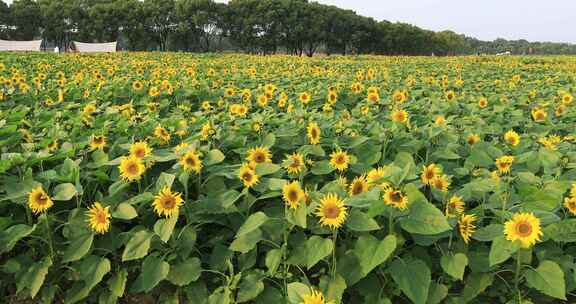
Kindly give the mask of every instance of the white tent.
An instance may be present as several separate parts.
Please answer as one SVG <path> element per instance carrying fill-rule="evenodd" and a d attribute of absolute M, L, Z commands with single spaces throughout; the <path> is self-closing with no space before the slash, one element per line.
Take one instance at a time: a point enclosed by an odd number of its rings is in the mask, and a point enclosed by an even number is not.
<path fill-rule="evenodd" d="M 85 43 L 74 41 L 73 40 L 72 47 L 72 51 L 83 53 L 106 52 L 116 52 L 117 43 L 116 41 L 107 43 Z"/>
<path fill-rule="evenodd" d="M 0 51 L 41 51 L 41 46 L 42 40 L 24 41 L 16 41 L 0 40 Z"/>

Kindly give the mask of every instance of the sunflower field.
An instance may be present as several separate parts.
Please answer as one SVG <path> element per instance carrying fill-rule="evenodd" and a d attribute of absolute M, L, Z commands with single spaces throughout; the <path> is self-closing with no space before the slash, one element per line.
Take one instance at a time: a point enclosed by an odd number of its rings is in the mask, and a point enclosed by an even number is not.
<path fill-rule="evenodd" d="M 225 54 L 118 53 L 94 55 L 4 54 L 0 57 L 0 291 L 1 303 L 285 303 L 289 304 L 364 303 L 568 303 L 576 300 L 576 101 L 576 57 L 419 57 L 335 56 L 314 58 Z"/>

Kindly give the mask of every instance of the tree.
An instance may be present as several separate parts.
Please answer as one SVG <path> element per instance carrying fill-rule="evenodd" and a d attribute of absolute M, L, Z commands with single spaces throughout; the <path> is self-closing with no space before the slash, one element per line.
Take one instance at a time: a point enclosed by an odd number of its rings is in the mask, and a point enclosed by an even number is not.
<path fill-rule="evenodd" d="M 9 20 L 11 21 L 12 30 L 10 35 L 11 39 L 18 40 L 32 40 L 39 35 L 42 22 L 41 10 L 40 9 L 39 4 L 32 0 L 15 0 L 10 7 L 10 16 Z"/>
<path fill-rule="evenodd" d="M 144 28 L 146 32 L 158 45 L 161 51 L 167 50 L 167 42 L 170 34 L 175 31 L 177 26 L 176 21 L 175 8 L 175 4 L 174 0 L 144 0 L 142 8 Z"/>

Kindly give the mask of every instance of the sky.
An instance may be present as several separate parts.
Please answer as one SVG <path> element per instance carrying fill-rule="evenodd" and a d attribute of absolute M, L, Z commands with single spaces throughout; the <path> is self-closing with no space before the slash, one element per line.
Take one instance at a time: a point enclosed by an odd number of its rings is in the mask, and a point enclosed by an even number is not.
<path fill-rule="evenodd" d="M 379 21 L 384 20 L 409 23 L 423 28 L 436 31 L 447 30 L 452 30 L 458 33 L 484 40 L 493 40 L 497 38 L 514 39 L 525 39 L 531 41 L 544 41 L 576 43 L 576 1 L 571 0 L 424 0 L 314 0 L 314 1 L 356 11 L 358 14 L 371 17 Z M 228 2 L 225 0 L 215 0 L 219 2 Z M 9 3 L 13 0 L 2 0 Z"/>

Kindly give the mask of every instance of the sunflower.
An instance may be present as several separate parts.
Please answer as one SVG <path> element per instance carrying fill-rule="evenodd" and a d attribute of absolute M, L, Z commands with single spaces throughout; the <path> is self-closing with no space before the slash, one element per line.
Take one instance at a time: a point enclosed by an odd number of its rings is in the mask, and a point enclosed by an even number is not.
<path fill-rule="evenodd" d="M 189 151 L 183 155 L 180 159 L 180 163 L 186 172 L 193 172 L 197 174 L 199 174 L 203 166 L 200 158 L 200 154 L 193 150 Z"/>
<path fill-rule="evenodd" d="M 353 180 L 350 184 L 349 188 L 349 192 L 350 196 L 356 195 L 360 194 L 369 190 L 369 185 L 367 179 L 368 178 L 364 175 L 354 178 Z"/>
<path fill-rule="evenodd" d="M 240 169 L 239 172 L 239 177 L 242 181 L 245 187 L 249 188 L 254 186 L 255 185 L 259 182 L 259 178 L 256 174 L 255 169 L 249 164 L 243 164 Z"/>
<path fill-rule="evenodd" d="M 369 92 L 367 96 L 367 101 L 371 103 L 378 103 L 380 101 L 380 97 L 378 93 L 376 92 Z"/>
<path fill-rule="evenodd" d="M 298 181 L 293 181 L 293 182 L 285 184 L 283 187 L 282 195 L 283 193 L 283 199 L 288 206 L 292 209 L 297 209 L 300 204 L 304 199 L 305 194 Z"/>
<path fill-rule="evenodd" d="M 576 197 L 576 182 L 574 183 L 572 183 L 570 191 L 570 196 L 572 197 Z"/>
<path fill-rule="evenodd" d="M 148 95 L 151 97 L 155 97 L 159 95 L 160 93 L 160 91 L 158 87 L 152 86 L 154 87 L 150 87 L 148 91 Z"/>
<path fill-rule="evenodd" d="M 330 165 L 337 170 L 341 172 L 347 169 L 349 165 L 350 161 L 350 158 L 346 151 L 342 151 L 339 147 L 337 150 L 330 154 L 331 159 L 330 161 Z"/>
<path fill-rule="evenodd" d="M 130 147 L 130 155 L 136 157 L 134 158 L 142 159 L 150 155 L 152 151 L 152 150 L 148 145 L 147 143 L 143 141 L 133 143 Z"/>
<path fill-rule="evenodd" d="M 168 218 L 176 214 L 178 214 L 179 208 L 183 203 L 184 201 L 182 198 L 180 193 L 176 192 L 173 193 L 169 187 L 165 186 L 161 190 L 155 197 L 152 206 L 154 207 L 154 211 L 160 216 L 164 216 Z"/>
<path fill-rule="evenodd" d="M 477 219 L 476 215 L 472 214 L 469 215 L 463 214 L 460 218 L 458 222 L 459 230 L 461 236 L 465 243 L 468 244 L 470 240 L 471 236 L 475 231 L 476 227 L 474 223 Z"/>
<path fill-rule="evenodd" d="M 333 302 L 332 301 L 326 302 L 324 296 L 320 291 L 312 290 L 311 290 L 309 294 L 302 295 L 302 299 L 303 301 L 299 303 L 302 304 L 333 304 Z"/>
<path fill-rule="evenodd" d="M 483 109 L 487 107 L 488 103 L 487 99 L 485 97 L 481 97 L 478 101 L 478 106 Z"/>
<path fill-rule="evenodd" d="M 252 163 L 256 164 L 267 163 L 271 162 L 271 159 L 272 155 L 267 147 L 261 146 L 260 146 L 248 150 L 247 153 L 246 160 Z"/>
<path fill-rule="evenodd" d="M 434 123 L 439 126 L 440 125 L 446 124 L 445 123 L 446 121 L 444 116 L 440 115 L 436 117 Z"/>
<path fill-rule="evenodd" d="M 169 132 L 163 127 L 159 125 L 154 129 L 154 134 L 160 141 L 160 142 L 164 144 L 168 142 L 171 138 L 171 136 Z"/>
<path fill-rule="evenodd" d="M 289 155 L 287 155 L 285 160 L 284 161 L 284 166 L 289 174 L 293 174 L 294 175 L 299 174 L 304 171 L 305 167 L 306 169 L 304 157 L 301 153 L 294 152 L 293 154 Z"/>
<path fill-rule="evenodd" d="M 446 175 L 436 175 L 432 180 L 430 185 L 436 189 L 443 192 L 447 192 L 450 185 L 450 183 Z"/>
<path fill-rule="evenodd" d="M 556 117 L 560 117 L 561 116 L 565 113 L 566 109 L 567 108 L 563 105 L 560 105 L 556 107 L 555 112 Z"/>
<path fill-rule="evenodd" d="M 504 134 L 504 140 L 509 144 L 513 146 L 517 146 L 520 142 L 520 136 L 515 131 L 511 130 Z"/>
<path fill-rule="evenodd" d="M 406 94 L 404 92 L 400 91 L 395 91 L 392 96 L 392 100 L 396 103 L 403 103 L 406 99 Z"/>
<path fill-rule="evenodd" d="M 445 209 L 445 213 L 447 217 L 451 217 L 456 216 L 463 213 L 465 204 L 461 197 L 456 195 L 453 195 L 447 203 Z"/>
<path fill-rule="evenodd" d="M 306 92 L 302 92 L 304 93 L 300 93 L 299 97 L 299 101 L 303 104 L 307 104 L 311 101 L 311 97 L 310 93 Z"/>
<path fill-rule="evenodd" d="M 510 172 L 510 168 L 513 163 L 514 159 L 514 157 L 512 156 L 502 156 L 498 158 L 497 158 L 495 162 L 497 168 L 499 173 L 506 173 Z"/>
<path fill-rule="evenodd" d="M 137 80 L 136 80 L 132 82 L 132 86 L 133 90 L 138 91 L 140 91 L 143 87 L 143 85 L 141 81 Z"/>
<path fill-rule="evenodd" d="M 391 113 L 390 118 L 390 119 L 396 122 L 404 123 L 407 122 L 409 116 L 407 112 L 403 110 L 395 110 Z"/>
<path fill-rule="evenodd" d="M 370 170 L 367 174 L 366 180 L 369 185 L 372 186 L 377 182 L 384 177 L 386 173 L 384 168 L 382 167 L 377 167 L 379 168 L 374 168 Z"/>
<path fill-rule="evenodd" d="M 470 134 L 467 138 L 467 142 L 469 145 L 473 145 L 479 141 L 481 140 L 479 135 L 475 134 Z"/>
<path fill-rule="evenodd" d="M 310 144 L 314 145 L 319 143 L 320 139 L 321 131 L 318 125 L 314 122 L 310 122 L 307 127 L 307 136 L 310 143 Z"/>
<path fill-rule="evenodd" d="M 403 210 L 407 208 L 408 202 L 408 197 L 403 194 L 402 192 L 391 187 L 389 187 L 385 190 L 384 195 L 384 204 L 389 205 L 401 210 Z"/>
<path fill-rule="evenodd" d="M 427 185 L 431 185 L 432 182 L 435 177 L 441 174 L 441 170 L 438 166 L 434 164 L 431 164 L 427 166 L 423 166 L 423 169 L 421 175 L 421 180 L 423 184 Z"/>
<path fill-rule="evenodd" d="M 528 248 L 535 244 L 540 238 L 543 234 L 541 230 L 540 224 L 540 220 L 535 216 L 531 213 L 517 213 L 513 215 L 512 219 L 505 222 L 504 232 L 506 239 L 513 242 L 519 240 L 523 248 Z"/>
<path fill-rule="evenodd" d="M 544 121 L 547 117 L 547 112 L 543 109 L 536 107 L 531 110 L 531 114 L 534 121 L 539 122 L 540 122 Z"/>
<path fill-rule="evenodd" d="M 450 90 L 448 91 L 446 91 L 444 95 L 447 101 L 451 101 L 455 99 L 456 95 L 454 91 Z"/>
<path fill-rule="evenodd" d="M 105 148 L 106 144 L 106 137 L 103 135 L 92 135 L 90 145 L 91 150 L 95 150 L 99 149 L 102 150 Z"/>
<path fill-rule="evenodd" d="M 347 209 L 344 205 L 344 202 L 337 195 L 333 193 L 329 193 L 322 198 L 319 205 L 316 210 L 315 214 L 320 218 L 320 222 L 321 226 L 327 226 L 333 229 L 339 228 L 344 222 L 346 218 L 347 214 Z"/>
<path fill-rule="evenodd" d="M 87 213 L 89 226 L 94 232 L 98 234 L 102 234 L 108 231 L 110 227 L 110 220 L 111 216 L 109 210 L 110 207 L 108 206 L 104 208 L 99 202 L 94 202 L 92 206 L 88 208 L 88 212 Z"/>
<path fill-rule="evenodd" d="M 53 206 L 53 201 L 40 185 L 32 190 L 29 194 L 28 199 L 28 205 L 31 210 L 36 214 L 44 212 Z"/>
<path fill-rule="evenodd" d="M 562 102 L 564 105 L 568 105 L 572 103 L 573 99 L 573 96 L 571 94 L 567 93 L 562 96 Z"/>
<path fill-rule="evenodd" d="M 122 178 L 124 181 L 131 182 L 140 179 L 145 170 L 145 166 L 142 163 L 140 159 L 131 155 L 127 157 L 123 157 L 119 166 L 119 170 Z"/>
<path fill-rule="evenodd" d="M 574 197 L 565 198 L 564 201 L 564 206 L 572 215 L 576 215 L 576 197 L 572 196 Z"/>

